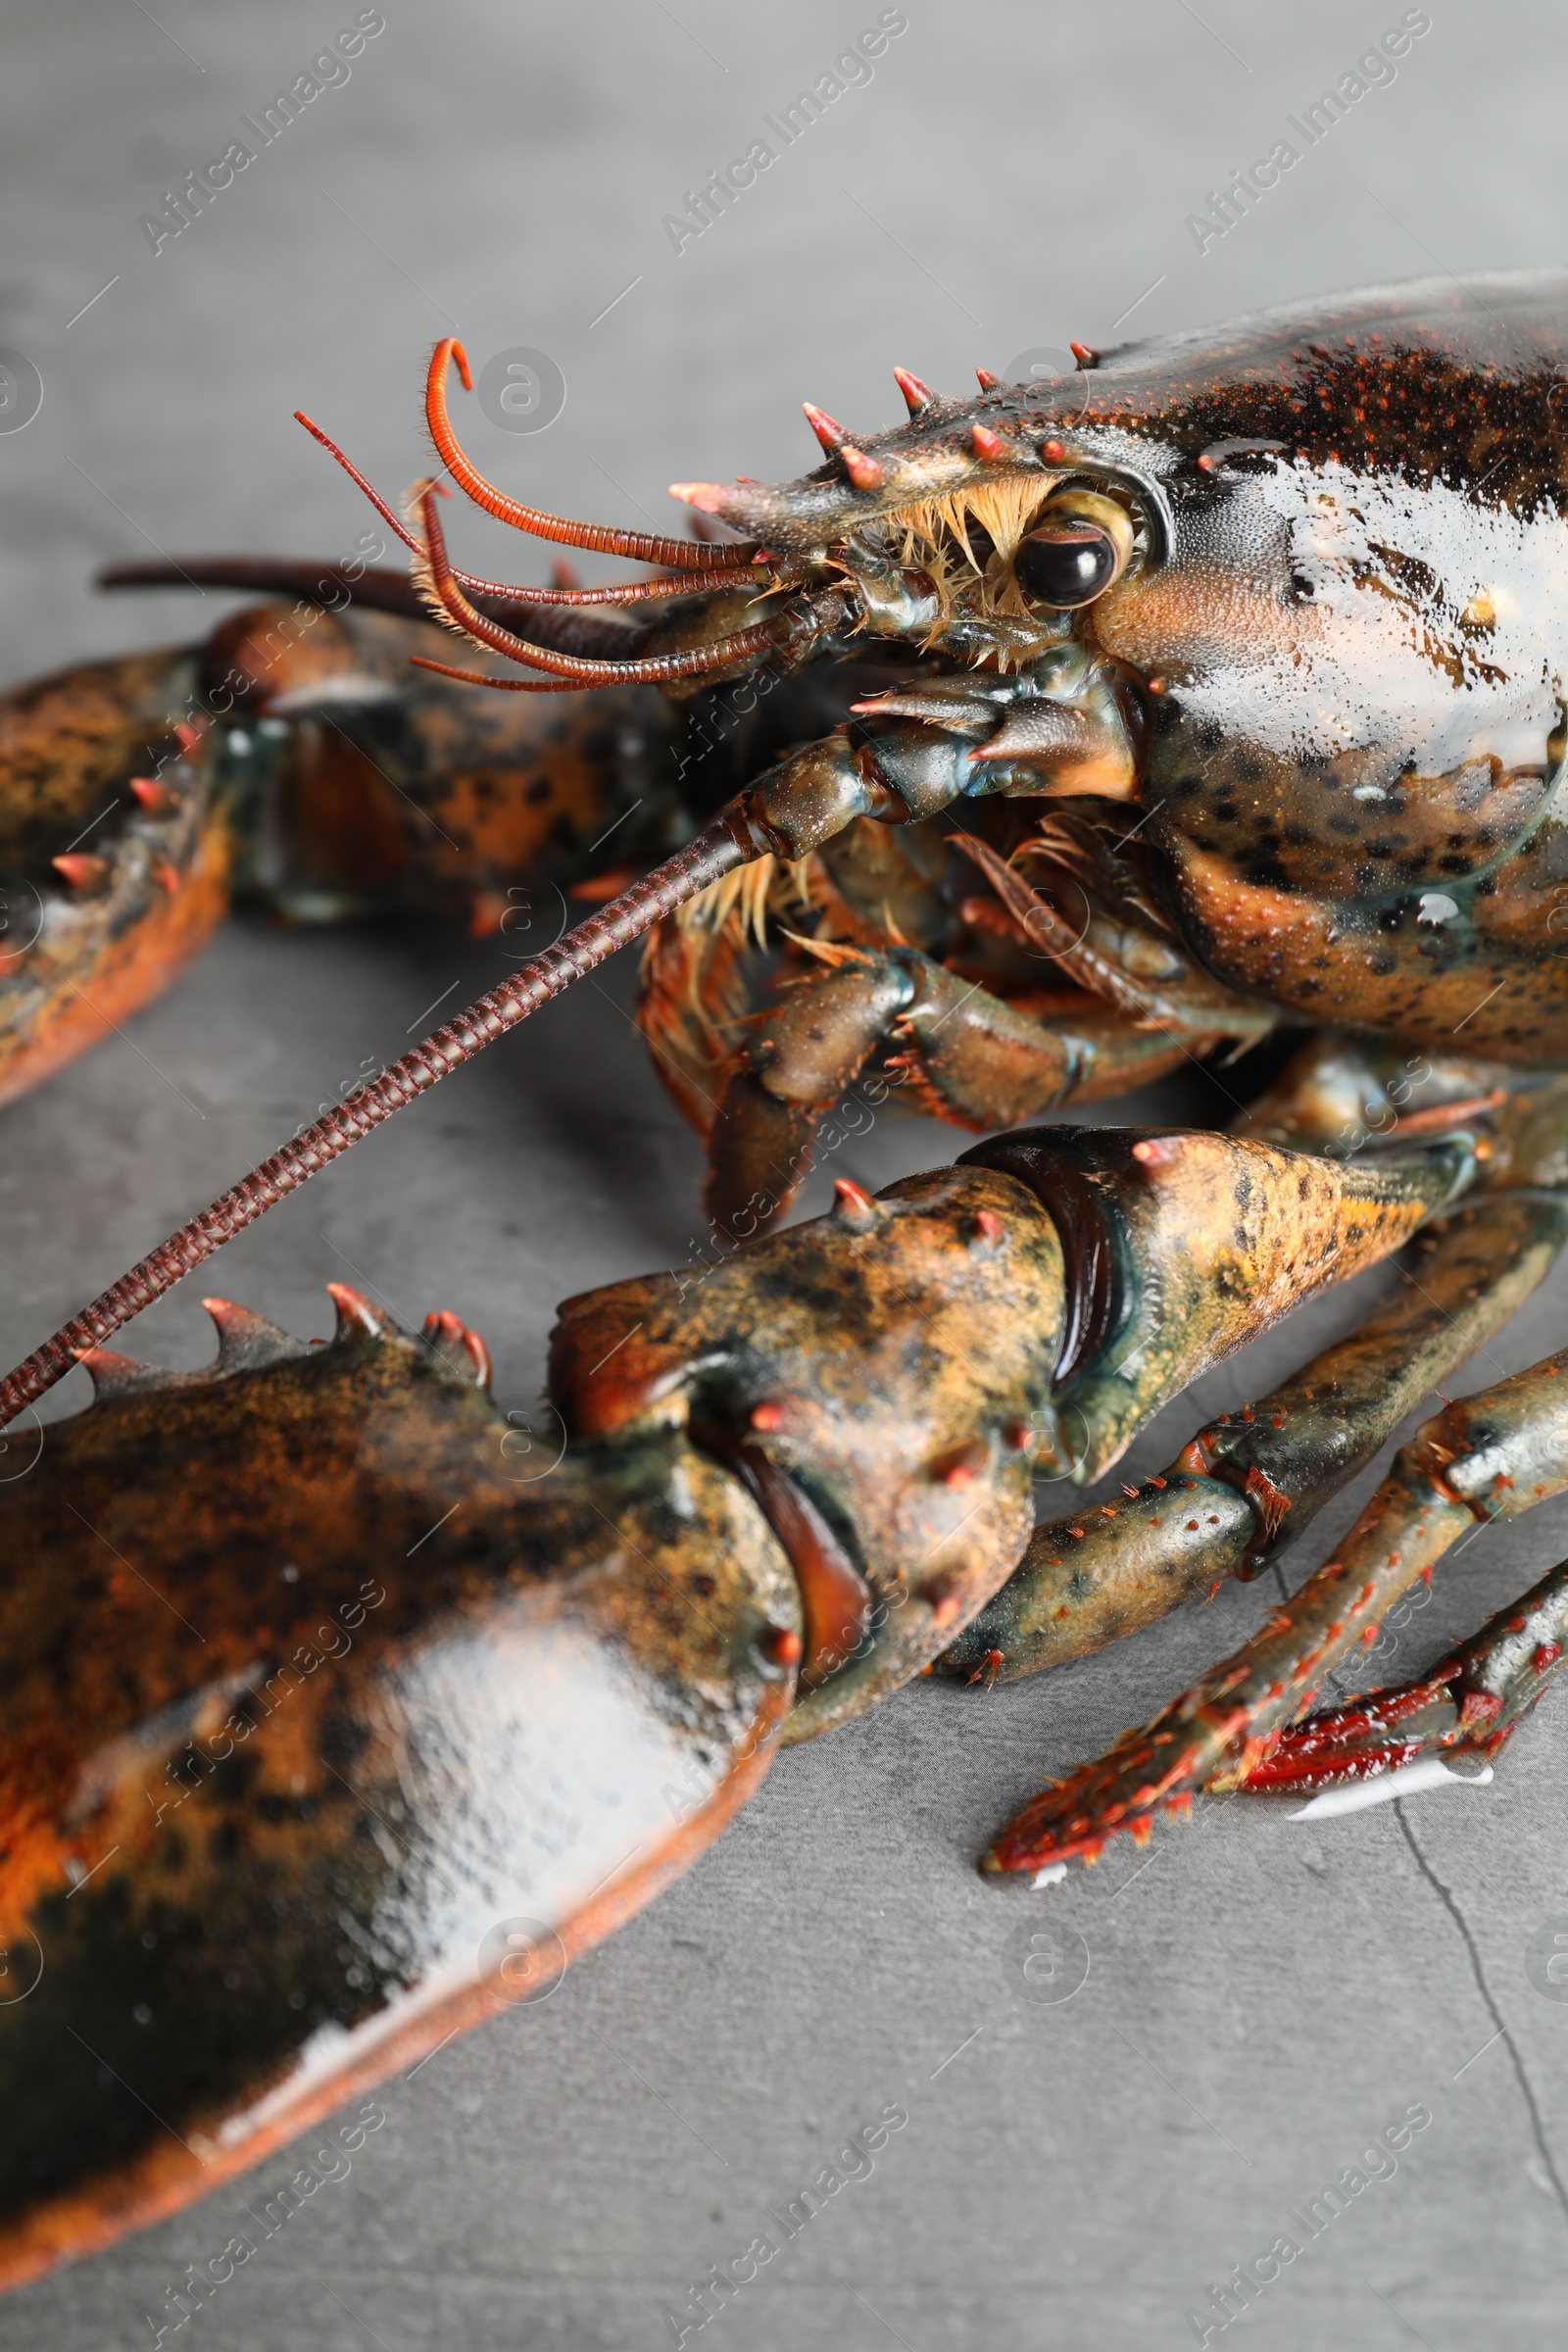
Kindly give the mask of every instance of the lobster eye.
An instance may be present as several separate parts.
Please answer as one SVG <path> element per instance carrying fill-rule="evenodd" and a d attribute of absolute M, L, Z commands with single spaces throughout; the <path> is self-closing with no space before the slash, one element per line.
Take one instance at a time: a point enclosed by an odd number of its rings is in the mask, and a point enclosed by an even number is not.
<path fill-rule="evenodd" d="M 1124 507 L 1111 498 L 1082 487 L 1073 487 L 1055 497 L 1041 513 L 1036 528 L 1021 540 L 1012 558 L 1014 578 L 1023 596 L 1038 605 L 1064 612 L 1080 608 L 1097 599 L 1120 576 L 1133 553 L 1135 537 L 1133 520 Z"/>
<path fill-rule="evenodd" d="M 1032 532 L 1019 543 L 1013 558 L 1014 576 L 1023 593 L 1035 603 L 1065 610 L 1081 607 L 1096 599 L 1110 585 L 1120 567 L 1118 552 L 1108 533 L 1094 523 L 1075 518 Z"/>

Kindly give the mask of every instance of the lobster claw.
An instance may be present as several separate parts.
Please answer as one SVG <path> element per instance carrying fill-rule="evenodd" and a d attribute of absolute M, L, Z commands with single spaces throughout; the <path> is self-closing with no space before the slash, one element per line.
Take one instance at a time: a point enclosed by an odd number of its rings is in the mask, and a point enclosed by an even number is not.
<path fill-rule="evenodd" d="M 213 734 L 197 699 L 194 664 L 187 654 L 172 652 L 88 663 L 0 694 L 0 1103 L 20 1095 L 93 1044 L 161 991 L 198 955 L 227 910 L 234 852 L 231 808 L 213 789 Z"/>
<path fill-rule="evenodd" d="M 8 1696 L 0 1749 L 0 2282 L 14 2283 L 200 2196 L 346 2100 L 512 2000 L 546 1995 L 575 1957 L 647 1901 L 710 1839 L 767 1768 L 793 1691 L 800 1621 L 796 1585 L 779 1545 L 741 1485 L 671 1431 L 634 1448 L 566 1447 L 500 1413 L 483 1391 L 488 1364 L 450 1316 L 414 1339 L 345 1293 L 334 1342 L 313 1348 L 220 1307 L 224 1350 L 207 1371 L 138 1382 L 105 1374 L 92 1408 L 51 1430 L 47 1453 L 0 1505 Z"/>

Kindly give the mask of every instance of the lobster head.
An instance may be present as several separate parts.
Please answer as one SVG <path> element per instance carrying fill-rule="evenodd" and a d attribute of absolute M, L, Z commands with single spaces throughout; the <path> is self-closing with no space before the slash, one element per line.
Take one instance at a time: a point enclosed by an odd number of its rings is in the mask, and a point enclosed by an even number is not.
<path fill-rule="evenodd" d="M 806 405 L 827 462 L 794 483 L 673 484 L 671 492 L 732 528 L 799 598 L 836 574 L 851 585 L 858 630 L 966 665 L 1013 670 L 1052 660 L 1069 640 L 1122 682 L 1151 735 L 1150 757 L 1124 788 L 1168 804 L 1192 797 L 1195 765 L 1281 793 L 1323 766 L 1347 793 L 1486 758 L 1544 762 L 1561 713 L 1551 678 L 1543 677 L 1531 630 L 1556 595 L 1561 530 L 1556 492 L 1563 441 L 1559 274 L 1496 280 L 1510 333 L 1499 348 L 1494 310 L 1446 279 L 1411 283 L 1100 354 L 1078 344 L 1079 372 L 1020 386 L 981 372 L 978 400 L 947 401 L 899 368 L 907 421 L 861 438 Z"/>
<path fill-rule="evenodd" d="M 854 711 L 874 751 L 879 721 L 915 719 L 967 747 L 961 792 L 1059 793 L 1150 802 L 1179 866 L 1193 842 L 1265 881 L 1338 888 L 1365 853 L 1350 839 L 1391 812 L 1363 806 L 1414 783 L 1436 828 L 1452 822 L 1445 780 L 1481 760 L 1537 799 L 1565 740 L 1556 688 L 1535 638 L 1556 593 L 1560 281 L 1546 274 L 1495 282 L 1511 327 L 1506 355 L 1493 350 L 1462 288 L 1431 280 L 1101 354 L 1077 344 L 1078 372 L 1022 385 L 981 371 L 978 398 L 944 400 L 904 368 L 894 371 L 908 414 L 894 429 L 857 436 L 806 403 L 825 463 L 799 480 L 675 483 L 671 491 L 734 536 L 701 543 L 570 521 L 510 498 L 475 471 L 446 413 L 450 365 L 469 380 L 461 345 L 439 343 L 427 377 L 426 420 L 449 476 L 490 514 L 531 534 L 664 566 L 665 578 L 600 589 L 516 587 L 459 571 L 448 558 L 433 485 L 418 496 L 419 534 L 375 501 L 409 546 L 432 614 L 526 672 L 506 679 L 448 669 L 487 688 L 536 692 L 639 680 L 671 692 L 869 653 L 919 674 Z"/>

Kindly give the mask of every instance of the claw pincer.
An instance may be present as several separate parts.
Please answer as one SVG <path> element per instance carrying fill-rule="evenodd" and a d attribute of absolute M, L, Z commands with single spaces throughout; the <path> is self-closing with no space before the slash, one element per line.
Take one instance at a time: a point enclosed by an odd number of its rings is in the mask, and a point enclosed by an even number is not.
<path fill-rule="evenodd" d="M 24 1998 L 0 2006 L 0 2275 L 16 2279 L 180 2204 L 537 1982 L 501 1964 L 518 1934 L 564 1964 L 641 1905 L 712 1837 L 788 1740 L 842 1723 L 928 1667 L 985 1603 L 1028 1544 L 1036 1458 L 1092 1477 L 1155 1404 L 1311 1289 L 1385 1254 L 1449 1197 L 1470 1163 L 1451 1144 L 1371 1171 L 1208 1135 L 1111 1136 L 1040 1129 L 871 1197 L 844 1179 L 834 1211 L 699 1272 L 647 1276 L 566 1301 L 552 1343 L 553 1467 L 489 1400 L 484 1346 L 450 1314 L 412 1338 L 343 1285 L 334 1341 L 311 1347 L 220 1300 L 217 1361 L 181 1375 L 89 1349 L 97 1396 L 0 1501 L 9 1576 L 0 1603 L 0 1943 L 36 1969 Z"/>
<path fill-rule="evenodd" d="M 804 1668 L 796 1733 L 837 1720 L 916 1672 L 986 1596 L 1027 1537 L 1032 1454 L 1060 1337 L 1061 1249 L 1046 1211 L 1007 1177 L 974 1168 L 910 1180 L 877 1202 L 846 1183 L 838 1212 L 691 1281 L 662 1275 L 567 1302 L 553 1350 L 561 1458 L 542 1463 L 488 1398 L 483 1346 L 450 1315 L 412 1338 L 341 1285 L 335 1340 L 312 1348 L 219 1300 L 220 1356 L 206 1371 L 169 1375 L 103 1348 L 86 1354 L 99 1394 L 0 1504 L 9 1573 L 0 1607 L 0 1942 L 31 1980 L 0 2016 L 0 2277 L 15 2281 L 175 2208 L 537 1981 L 507 1962 L 517 1934 L 565 1964 L 642 1904 L 704 1846 L 768 1767 Z"/>

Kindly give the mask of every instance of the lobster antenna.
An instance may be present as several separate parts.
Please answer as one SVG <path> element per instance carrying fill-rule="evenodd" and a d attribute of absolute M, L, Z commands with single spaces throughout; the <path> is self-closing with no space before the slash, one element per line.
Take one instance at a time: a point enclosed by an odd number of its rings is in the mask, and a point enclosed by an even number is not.
<path fill-rule="evenodd" d="M 86 1351 L 95 1348 L 231 1239 L 366 1135 L 708 885 L 757 854 L 743 842 L 738 817 L 722 811 L 694 840 L 546 951 L 332 1108 L 154 1250 L 0 1382 L 0 1428 L 48 1391 Z"/>
<path fill-rule="evenodd" d="M 103 566 L 95 577 L 99 588 L 212 587 L 279 595 L 324 605 L 329 593 L 362 607 L 429 619 L 429 607 L 404 573 L 377 566 L 357 571 L 330 560 L 193 556 L 185 559 L 128 560 Z M 704 576 L 677 575 L 586 588 L 541 587 L 489 580 L 455 568 L 452 575 L 480 608 L 497 617 L 496 608 L 622 606 L 697 596 L 720 587 L 757 588 L 757 574 L 750 569 Z"/>
<path fill-rule="evenodd" d="M 253 590 L 311 603 L 339 615 L 353 606 L 362 612 L 378 612 L 433 623 L 428 594 L 409 572 L 368 567 L 356 577 L 345 567 L 296 559 L 239 558 L 192 558 L 188 564 L 133 561 L 105 567 L 96 577 L 103 587 L 185 585 L 190 584 Z M 474 606 L 494 619 L 528 613 L 528 624 L 548 644 L 583 655 L 619 660 L 646 643 L 653 624 L 646 617 L 626 625 L 612 618 L 572 612 L 538 612 L 532 606 L 518 607 L 500 582 L 494 595 L 473 592 Z M 651 584 L 653 594 L 663 593 L 665 581 Z M 684 579 L 677 584 L 686 596 L 694 592 Z"/>

